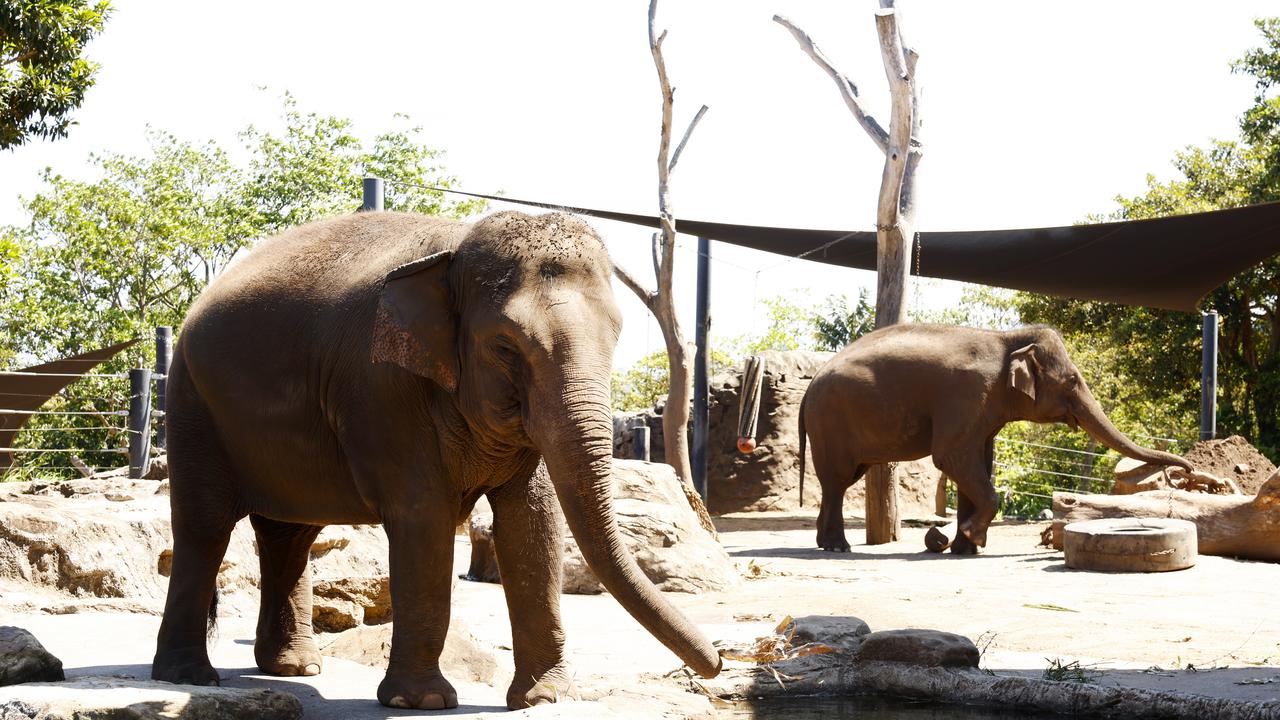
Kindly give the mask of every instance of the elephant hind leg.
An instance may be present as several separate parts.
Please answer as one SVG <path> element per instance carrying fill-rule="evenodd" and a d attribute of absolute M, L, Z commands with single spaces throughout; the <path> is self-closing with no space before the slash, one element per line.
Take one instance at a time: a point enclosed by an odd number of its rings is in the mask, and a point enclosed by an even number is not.
<path fill-rule="evenodd" d="M 152 679 L 185 684 L 216 685 L 220 679 L 209 661 L 206 642 L 216 604 L 217 575 L 234 527 L 240 516 L 232 468 L 218 442 L 211 422 L 184 374 L 179 359 L 170 374 L 171 399 L 168 412 L 170 472 L 170 498 L 174 544 L 167 598 L 152 668 Z"/>
<path fill-rule="evenodd" d="M 814 469 L 822 489 L 819 514 L 817 521 L 817 546 L 825 551 L 848 552 L 852 548 L 846 539 L 842 509 L 844 497 L 847 490 L 857 479 L 865 469 L 850 459 L 841 457 L 832 457 L 831 451 L 826 448 L 819 449 L 815 442 L 814 455 Z"/>
<path fill-rule="evenodd" d="M 988 527 L 994 519 L 999 507 L 999 498 L 992 483 L 990 463 L 981 451 L 972 453 L 964 453 L 958 457 L 949 455 L 940 460 L 934 455 L 939 468 L 956 482 L 958 498 L 957 505 L 957 515 L 959 535 L 965 537 L 968 541 L 953 544 L 953 552 L 959 554 L 972 554 L 986 544 Z"/>
<path fill-rule="evenodd" d="M 283 676 L 309 676 L 318 674 L 322 666 L 322 659 L 313 637 L 312 618 L 312 592 L 309 563 L 309 552 L 313 542 L 321 530 L 321 526 L 282 522 L 251 514 L 250 520 L 256 532 L 261 572 L 261 602 L 254 651 L 258 667 L 268 674 Z"/>

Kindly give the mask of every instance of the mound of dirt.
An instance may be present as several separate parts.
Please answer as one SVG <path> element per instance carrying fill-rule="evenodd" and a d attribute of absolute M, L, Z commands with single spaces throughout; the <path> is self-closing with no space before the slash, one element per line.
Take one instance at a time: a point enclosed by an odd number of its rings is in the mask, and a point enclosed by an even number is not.
<path fill-rule="evenodd" d="M 1256 495 L 1259 489 L 1276 470 L 1276 466 L 1241 436 L 1233 435 L 1226 438 L 1198 442 L 1183 456 L 1198 470 L 1234 480 L 1243 494 Z"/>

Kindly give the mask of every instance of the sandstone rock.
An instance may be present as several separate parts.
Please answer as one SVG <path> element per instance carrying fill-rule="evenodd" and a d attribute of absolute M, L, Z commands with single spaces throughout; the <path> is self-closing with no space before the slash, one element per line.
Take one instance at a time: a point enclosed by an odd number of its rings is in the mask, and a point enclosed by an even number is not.
<path fill-rule="evenodd" d="M 32 683 L 7 689 L 5 700 L 0 701 L 0 717 L 10 720 L 61 718 L 80 720 L 224 720 L 229 717 L 238 720 L 296 720 L 302 717 L 302 705 L 295 696 L 272 690 L 192 686 L 106 677 L 82 677 L 63 683 Z"/>
<path fill-rule="evenodd" d="M 383 575 L 368 577 L 355 577 L 313 580 L 313 627 L 320 632 L 339 632 L 363 625 L 374 625 L 389 622 L 391 618 L 391 603 L 389 577 Z"/>
<path fill-rule="evenodd" d="M 765 364 L 757 431 L 757 449 L 745 455 L 737 450 L 737 423 L 739 407 L 740 367 L 713 378 L 709 381 L 710 407 L 709 415 L 708 502 L 712 514 L 748 511 L 790 511 L 798 508 L 799 451 L 798 424 L 799 405 L 809 382 L 833 353 L 799 351 L 771 352 L 762 353 Z M 935 506 L 935 494 L 939 473 L 928 459 L 899 464 L 899 509 L 904 517 L 933 517 Z M 639 422 L 650 429 L 651 461 L 663 462 L 665 455 L 660 411 L 615 414 L 614 456 L 630 459 L 633 439 L 632 427 Z M 859 482 L 846 492 L 845 515 L 862 516 L 865 499 L 865 483 Z M 816 508 L 820 497 L 820 486 L 808 462 L 804 506 Z"/>
<path fill-rule="evenodd" d="M 57 484 L 17 483 L 0 489 L 0 608 L 10 588 L 46 594 L 40 603 L 53 607 L 65 602 L 101 598 L 127 599 L 147 605 L 164 601 L 172 549 L 169 497 L 153 494 L 156 483 L 107 478 Z M 388 568 L 386 536 L 378 526 L 332 526 L 325 529 L 311 548 L 312 574 L 316 580 L 386 576 Z M 259 581 L 254 532 L 246 519 L 236 526 L 222 564 L 218 583 L 227 610 L 249 611 L 257 606 L 256 589 Z M 135 495 L 134 501 L 112 502 L 106 494 L 120 491 Z M 151 489 L 152 494 L 134 493 L 138 482 Z"/>
<path fill-rule="evenodd" d="M 855 657 L 859 662 L 876 661 L 900 662 L 929 667 L 977 667 L 980 653 L 968 638 L 948 632 L 920 629 L 903 629 L 870 633 L 864 637 Z"/>
<path fill-rule="evenodd" d="M 735 585 L 739 578 L 723 547 L 703 528 L 688 502 L 673 470 L 667 465 L 614 459 L 614 508 L 622 535 L 643 572 L 661 591 L 698 592 L 723 589 Z M 472 564 L 466 578 L 492 582 L 499 582 L 496 560 L 492 552 L 492 517 L 484 514 L 472 515 L 469 528 L 473 546 Z M 592 594 L 602 592 L 603 588 L 588 567 L 571 535 L 565 530 L 563 593 Z"/>
<path fill-rule="evenodd" d="M 65 678 L 61 661 L 47 651 L 37 639 L 26 630 L 11 626 L 0 626 L 0 686 L 13 685 L 23 683 L 61 681 Z"/>
<path fill-rule="evenodd" d="M 443 673 L 451 679 L 464 680 L 493 685 L 498 673 L 498 664 L 492 652 L 483 648 L 473 634 L 454 617 L 450 623 L 440 662 Z M 393 625 L 388 623 L 380 625 L 357 627 L 338 634 L 321 642 L 322 654 L 349 660 L 370 666 L 384 668 L 388 666 Z"/>

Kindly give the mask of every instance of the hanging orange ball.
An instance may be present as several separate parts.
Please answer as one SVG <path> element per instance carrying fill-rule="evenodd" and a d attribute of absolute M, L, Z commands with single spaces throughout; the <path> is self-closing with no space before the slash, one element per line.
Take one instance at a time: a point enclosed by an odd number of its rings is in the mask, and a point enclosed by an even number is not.
<path fill-rule="evenodd" d="M 740 437 L 737 441 L 737 447 L 740 452 L 745 454 L 749 454 L 757 448 L 757 443 L 755 439 L 751 437 Z"/>

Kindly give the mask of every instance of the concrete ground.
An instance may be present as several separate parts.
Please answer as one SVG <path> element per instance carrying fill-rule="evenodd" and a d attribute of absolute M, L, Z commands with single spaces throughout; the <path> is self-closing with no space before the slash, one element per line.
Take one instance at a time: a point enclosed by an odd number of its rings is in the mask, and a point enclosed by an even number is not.
<path fill-rule="evenodd" d="M 1040 677 L 1049 665 L 1079 662 L 1094 682 L 1263 701 L 1280 699 L 1280 617 L 1275 612 L 1280 566 L 1203 556 L 1192 569 L 1166 574 L 1103 574 L 1066 570 L 1061 553 L 1036 546 L 1045 523 L 996 525 L 985 553 L 975 558 L 922 553 L 924 528 L 906 527 L 899 542 L 873 547 L 862 545 L 862 529 L 850 529 L 851 554 L 825 553 L 813 547 L 812 516 L 755 514 L 718 519 L 723 544 L 747 577 L 739 587 L 721 593 L 667 596 L 716 640 L 739 644 L 768 633 L 782 616 L 851 615 L 864 619 L 875 630 L 909 627 L 933 628 L 966 635 L 984 649 L 983 668 Z M 225 618 L 212 651 L 213 661 L 231 686 L 280 688 L 299 695 L 309 719 L 421 717 L 421 713 L 380 708 L 372 698 L 383 671 L 331 658 L 320 677 L 300 679 L 270 678 L 257 674 L 252 657 L 253 619 Z M 571 656 L 581 687 L 624 686 L 638 673 L 663 673 L 678 668 L 679 661 L 637 625 L 609 596 L 565 596 L 563 608 Z M 152 615 L 84 613 L 68 615 L 28 614 L 4 618 L 4 623 L 26 627 L 63 661 L 69 676 L 107 674 L 147 678 L 159 618 Z M 507 611 L 500 586 L 456 581 L 452 610 L 483 643 L 497 647 L 500 667 L 511 668 Z M 457 683 L 462 705 L 455 714 L 475 716 L 502 710 L 506 681 L 498 688 Z M 469 551 L 466 537 L 457 538 L 457 571 L 465 571 Z M 530 713 L 537 717 L 565 717 L 546 709 Z"/>

